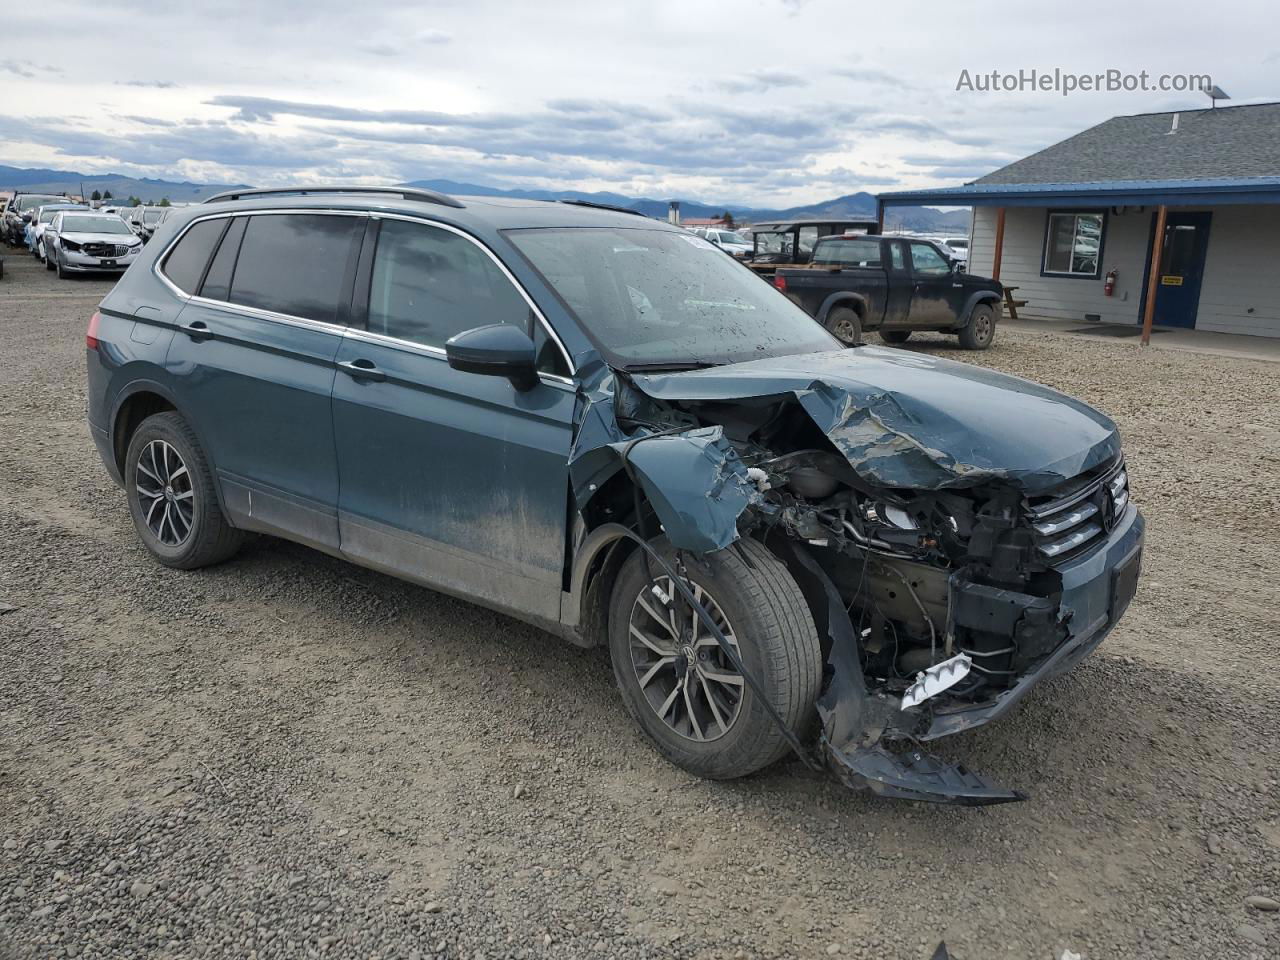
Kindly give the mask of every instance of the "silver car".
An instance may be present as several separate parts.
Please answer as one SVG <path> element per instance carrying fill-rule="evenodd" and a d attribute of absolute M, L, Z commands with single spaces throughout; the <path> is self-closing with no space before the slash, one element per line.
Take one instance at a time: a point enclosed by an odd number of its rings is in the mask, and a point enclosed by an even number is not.
<path fill-rule="evenodd" d="M 57 271 L 59 278 L 78 272 L 122 272 L 132 264 L 143 247 L 143 242 L 119 216 L 94 212 L 62 211 L 57 214 L 45 232 L 44 241 L 47 252 L 46 266 Z"/>

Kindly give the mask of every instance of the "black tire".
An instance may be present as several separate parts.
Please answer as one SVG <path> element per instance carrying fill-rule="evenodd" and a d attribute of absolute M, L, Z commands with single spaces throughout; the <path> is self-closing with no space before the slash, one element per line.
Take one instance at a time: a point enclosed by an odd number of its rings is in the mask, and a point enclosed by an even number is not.
<path fill-rule="evenodd" d="M 802 592 L 784 565 L 757 541 L 745 539 L 729 548 L 687 563 L 688 579 L 712 597 L 733 630 L 745 668 L 761 681 L 769 699 L 790 729 L 803 735 L 811 723 L 822 676 L 822 658 L 816 628 Z M 625 706 L 664 757 L 694 775 L 715 780 L 746 776 L 780 759 L 790 747 L 758 697 L 743 683 L 741 697 L 726 731 L 707 741 L 697 741 L 676 731 L 661 718 L 644 694 L 632 654 L 631 619 L 637 600 L 649 590 L 642 550 L 635 550 L 620 570 L 609 606 L 609 643 L 614 672 Z M 652 545 L 671 564 L 676 554 L 665 538 L 657 538 Z M 660 568 L 653 564 L 655 578 L 660 577 Z M 713 645 L 709 655 L 721 655 Z"/>
<path fill-rule="evenodd" d="M 179 414 L 171 411 L 152 415 L 141 423 L 129 441 L 124 467 L 126 493 L 135 527 L 145 547 L 161 564 L 180 569 L 193 569 L 219 563 L 231 557 L 241 545 L 244 534 L 230 525 L 222 513 L 216 494 L 213 476 L 194 432 Z M 177 543 L 166 543 L 149 527 L 139 486 L 140 459 L 153 441 L 162 441 L 174 449 L 186 470 L 191 505 L 187 535 Z M 147 467 L 142 467 L 144 478 Z"/>
<path fill-rule="evenodd" d="M 907 342 L 911 335 L 911 330 L 883 330 L 879 331 L 880 338 L 885 342 L 891 344 L 901 344 Z"/>
<path fill-rule="evenodd" d="M 45 266 L 47 270 L 51 271 L 55 270 L 56 251 L 54 256 L 49 256 L 46 248 L 46 255 L 44 259 Z"/>
<path fill-rule="evenodd" d="M 827 315 L 825 325 L 830 332 L 847 345 L 852 346 L 860 344 L 862 339 L 861 317 L 852 309 L 847 307 L 835 307 Z"/>
<path fill-rule="evenodd" d="M 969 322 L 959 333 L 959 344 L 966 349 L 975 350 L 984 350 L 990 347 L 994 339 L 996 328 L 996 315 L 990 304 L 984 303 L 974 307 Z"/>
<path fill-rule="evenodd" d="M 67 271 L 64 271 L 63 266 L 62 259 L 59 257 L 55 259 L 55 269 L 57 278 L 61 280 L 67 279 L 69 275 Z"/>

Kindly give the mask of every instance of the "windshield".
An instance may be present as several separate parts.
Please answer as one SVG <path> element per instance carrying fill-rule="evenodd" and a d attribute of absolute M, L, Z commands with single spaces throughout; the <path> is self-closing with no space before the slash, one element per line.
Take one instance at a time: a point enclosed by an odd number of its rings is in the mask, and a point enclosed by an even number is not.
<path fill-rule="evenodd" d="M 614 364 L 623 368 L 710 365 L 835 349 L 842 345 L 781 293 L 705 240 L 673 231 L 622 228 L 516 229 L 506 234 L 542 275 Z"/>
<path fill-rule="evenodd" d="M 16 210 L 20 212 L 25 212 L 39 206 L 62 201 L 66 198 L 47 195 L 26 195 L 18 197 L 15 203 Z"/>
<path fill-rule="evenodd" d="M 793 250 L 793 233 L 789 232 L 759 232 L 755 234 L 755 253 L 760 254 L 783 254 L 791 257 Z"/>
<path fill-rule="evenodd" d="M 122 219 L 112 217 L 63 216 L 61 233 L 120 234 L 132 236 L 132 232 Z"/>
<path fill-rule="evenodd" d="M 76 205 L 61 205 L 57 206 L 45 206 L 40 208 L 35 215 L 38 222 L 47 223 L 53 219 L 58 212 L 69 209 L 84 209 Z"/>

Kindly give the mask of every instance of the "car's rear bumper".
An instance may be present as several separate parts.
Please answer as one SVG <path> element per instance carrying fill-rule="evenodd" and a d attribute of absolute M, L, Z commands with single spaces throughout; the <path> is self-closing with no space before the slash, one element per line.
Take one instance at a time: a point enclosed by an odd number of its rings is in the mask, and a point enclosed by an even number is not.
<path fill-rule="evenodd" d="M 1146 523 L 1136 507 L 1130 506 L 1105 543 L 1095 550 L 1058 568 L 1062 578 L 1061 614 L 1069 614 L 1067 639 L 1034 668 L 1025 673 L 1009 688 L 990 701 L 972 705 L 942 706 L 935 708 L 931 724 L 917 739 L 932 740 L 985 724 L 1003 715 L 1022 699 L 1040 682 L 1070 670 L 1099 645 L 1119 621 L 1131 597 L 1123 588 L 1117 593 L 1117 571 L 1126 571 L 1136 578 L 1137 571 L 1128 565 L 1140 563 Z"/>

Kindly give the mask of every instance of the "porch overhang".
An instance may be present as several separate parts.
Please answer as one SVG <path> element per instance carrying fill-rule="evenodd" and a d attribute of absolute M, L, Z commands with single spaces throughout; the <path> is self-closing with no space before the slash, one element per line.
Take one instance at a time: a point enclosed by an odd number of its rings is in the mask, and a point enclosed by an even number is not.
<path fill-rule="evenodd" d="M 1180 180 L 1132 180 L 1085 183 L 970 184 L 953 187 L 882 193 L 877 198 L 879 206 L 980 206 L 1003 207 L 1026 206 L 1193 206 L 1235 204 L 1280 204 L 1280 177 Z"/>

